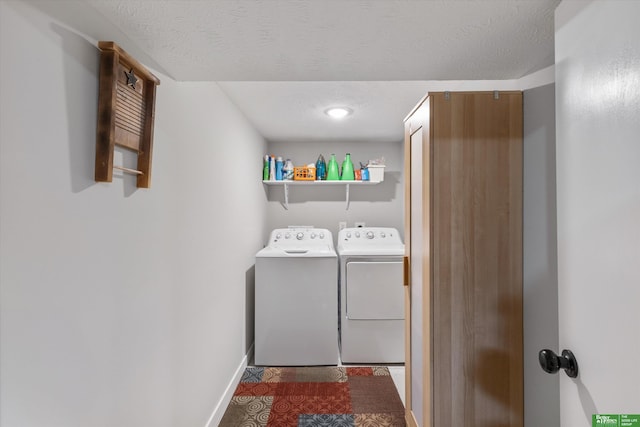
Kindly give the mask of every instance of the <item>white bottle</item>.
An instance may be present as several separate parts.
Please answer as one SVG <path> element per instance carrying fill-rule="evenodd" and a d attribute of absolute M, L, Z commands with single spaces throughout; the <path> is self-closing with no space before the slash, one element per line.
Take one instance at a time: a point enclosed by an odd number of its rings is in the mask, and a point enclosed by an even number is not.
<path fill-rule="evenodd" d="M 269 180 L 271 181 L 275 181 L 275 156 L 272 155 L 270 158 L 269 176 Z"/>
<path fill-rule="evenodd" d="M 284 165 L 283 171 L 284 173 L 284 179 L 287 180 L 293 180 L 294 171 L 294 167 L 292 161 L 289 159 L 287 159 Z"/>

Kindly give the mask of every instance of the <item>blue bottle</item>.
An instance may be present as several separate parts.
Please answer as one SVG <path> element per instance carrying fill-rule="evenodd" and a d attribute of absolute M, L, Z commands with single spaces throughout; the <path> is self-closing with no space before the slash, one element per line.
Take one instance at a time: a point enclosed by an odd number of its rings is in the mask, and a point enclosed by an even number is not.
<path fill-rule="evenodd" d="M 369 173 L 368 168 L 364 168 L 362 169 L 361 170 L 361 177 L 362 181 L 369 181 Z"/>
<path fill-rule="evenodd" d="M 278 156 L 276 160 L 276 180 L 279 181 L 283 180 L 283 161 L 282 157 Z"/>
<path fill-rule="evenodd" d="M 322 154 L 321 154 L 318 159 L 316 163 L 316 180 L 326 180 L 326 163 L 324 158 Z"/>

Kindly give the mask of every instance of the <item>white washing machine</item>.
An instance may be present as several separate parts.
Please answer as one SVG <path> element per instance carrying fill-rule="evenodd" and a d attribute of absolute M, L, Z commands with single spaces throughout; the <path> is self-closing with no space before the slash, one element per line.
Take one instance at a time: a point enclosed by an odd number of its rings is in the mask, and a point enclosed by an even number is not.
<path fill-rule="evenodd" d="M 338 237 L 340 297 L 340 355 L 343 363 L 404 363 L 404 307 L 403 266 L 404 246 L 397 230 L 393 228 L 364 227 L 362 228 L 347 228 L 340 231 Z"/>
<path fill-rule="evenodd" d="M 267 366 L 337 365 L 339 361 L 338 338 L 337 276 L 338 270 L 337 255 L 334 248 L 332 233 L 326 229 L 316 229 L 312 227 L 290 227 L 285 229 L 276 229 L 271 232 L 268 245 L 256 254 L 255 283 L 255 365 Z"/>

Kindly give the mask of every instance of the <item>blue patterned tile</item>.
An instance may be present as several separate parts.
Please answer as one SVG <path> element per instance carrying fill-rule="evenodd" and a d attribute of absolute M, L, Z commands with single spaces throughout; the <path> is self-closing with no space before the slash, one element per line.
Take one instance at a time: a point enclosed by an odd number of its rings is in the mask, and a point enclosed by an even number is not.
<path fill-rule="evenodd" d="M 298 418 L 298 427 L 354 427 L 354 414 L 300 414 Z"/>
<path fill-rule="evenodd" d="M 264 367 L 248 367 L 243 374 L 240 382 L 249 383 L 257 383 L 261 382 L 263 375 L 264 371 Z"/>

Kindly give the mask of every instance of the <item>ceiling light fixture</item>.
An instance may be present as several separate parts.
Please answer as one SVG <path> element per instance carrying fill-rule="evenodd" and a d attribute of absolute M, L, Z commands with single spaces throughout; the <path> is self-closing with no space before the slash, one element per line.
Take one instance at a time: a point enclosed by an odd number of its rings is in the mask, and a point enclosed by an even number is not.
<path fill-rule="evenodd" d="M 333 107 L 326 110 L 325 109 L 325 114 L 335 119 L 341 119 L 349 115 L 354 111 L 350 109 L 345 107 Z"/>

